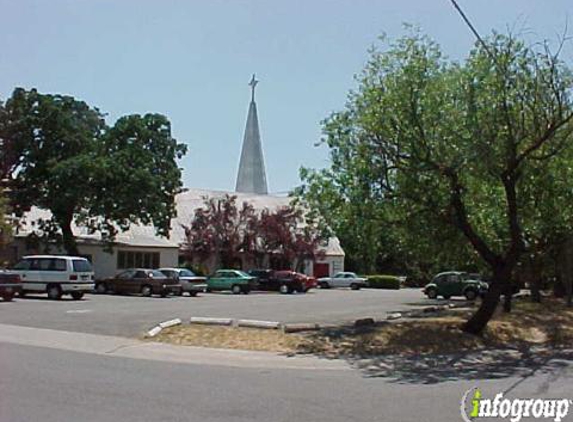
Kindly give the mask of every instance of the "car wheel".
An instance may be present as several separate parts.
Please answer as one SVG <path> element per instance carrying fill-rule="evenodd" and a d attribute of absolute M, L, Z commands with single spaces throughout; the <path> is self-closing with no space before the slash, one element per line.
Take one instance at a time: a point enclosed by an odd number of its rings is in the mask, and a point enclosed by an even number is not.
<path fill-rule="evenodd" d="M 468 289 L 464 294 L 467 300 L 468 300 L 472 301 L 476 299 L 477 295 L 476 291 L 472 289 Z"/>
<path fill-rule="evenodd" d="M 443 298 L 447 300 L 448 300 L 452 297 L 449 295 L 443 295 Z"/>
<path fill-rule="evenodd" d="M 108 289 L 105 283 L 98 283 L 97 285 L 96 283 L 95 289 L 96 293 L 101 294 L 105 294 L 108 290 Z"/>
<path fill-rule="evenodd" d="M 330 287 L 329 283 L 325 282 L 322 282 L 319 284 L 320 288 L 325 289 L 329 289 Z"/>
<path fill-rule="evenodd" d="M 360 286 L 358 284 L 354 283 L 353 282 L 350 286 L 351 290 L 359 290 L 360 288 Z"/>
<path fill-rule="evenodd" d="M 143 287 L 142 285 L 141 292 L 142 296 L 146 297 L 150 297 L 152 294 L 152 287 L 148 285 L 144 285 Z"/>
<path fill-rule="evenodd" d="M 233 285 L 231 288 L 232 293 L 235 294 L 240 294 L 242 290 L 240 285 Z"/>
<path fill-rule="evenodd" d="M 438 291 L 434 288 L 429 288 L 426 293 L 428 298 L 432 299 L 436 299 L 438 295 L 437 292 Z"/>
<path fill-rule="evenodd" d="M 282 284 L 279 288 L 280 293 L 282 294 L 286 294 L 291 293 L 291 290 L 289 286 L 285 284 Z"/>
<path fill-rule="evenodd" d="M 81 300 L 83 298 L 84 294 L 84 292 L 79 292 L 75 291 L 71 293 L 72 298 L 75 300 Z"/>
<path fill-rule="evenodd" d="M 13 297 L 14 297 L 14 293 L 6 293 L 2 296 L 4 300 L 4 301 L 8 302 L 12 301 Z"/>
<path fill-rule="evenodd" d="M 59 285 L 49 285 L 47 289 L 47 294 L 49 299 L 56 300 L 57 300 L 61 299 L 62 293 L 61 289 Z"/>

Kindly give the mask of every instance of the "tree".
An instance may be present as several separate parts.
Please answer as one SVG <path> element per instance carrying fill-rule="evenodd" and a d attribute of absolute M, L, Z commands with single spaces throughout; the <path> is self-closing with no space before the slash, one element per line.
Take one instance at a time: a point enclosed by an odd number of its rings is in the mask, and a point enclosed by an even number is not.
<path fill-rule="evenodd" d="M 111 129 L 107 126 L 101 112 L 70 96 L 40 94 L 35 89 L 27 91 L 18 87 L 3 108 L 0 123 L 3 155 L 10 164 L 5 166 L 12 190 L 11 201 L 14 212 L 20 215 L 34 206 L 50 210 L 52 217 L 40 225 L 47 239 L 60 240 L 68 254 L 78 255 L 78 249 L 72 230 L 72 222 L 85 225 L 93 232 L 100 231 L 104 238 L 111 241 L 119 230 L 125 230 L 131 222 L 155 223 L 159 234 L 167 234 L 170 220 L 174 213 L 173 197 L 181 188 L 180 171 L 175 162 L 187 149 L 171 137 L 169 122 L 164 116 L 149 114 L 142 117 L 137 115 L 120 118 Z"/>
<path fill-rule="evenodd" d="M 437 231 L 448 236 L 441 248 L 453 254 L 462 253 L 488 268 L 493 276 L 490 288 L 479 309 L 463 327 L 467 332 L 480 334 L 493 314 L 503 293 L 510 298 L 512 274 L 526 247 L 525 237 L 538 238 L 541 234 L 540 223 L 551 215 L 560 214 L 564 226 L 570 225 L 572 209 L 570 199 L 552 196 L 542 207 L 535 207 L 541 191 L 554 188 L 554 180 L 571 181 L 573 168 L 566 152 L 570 150 L 573 112 L 571 97 L 573 82 L 570 70 L 544 45 L 530 46 L 510 35 L 493 34 L 484 44 L 477 44 L 463 63 L 450 62 L 444 58 L 437 44 L 416 31 L 390 45 L 386 51 L 374 50 L 359 80 L 359 90 L 350 94 L 347 109 L 327 120 L 327 144 L 347 143 L 347 155 L 355 167 L 364 169 L 366 181 L 379 191 L 380 215 L 400 231 L 423 242 L 437 244 L 431 236 Z M 338 181 L 342 177 L 334 166 L 330 169 Z M 466 247 L 449 249 L 463 241 Z M 344 188 L 356 190 L 352 185 L 345 184 Z"/>
<path fill-rule="evenodd" d="M 0 197 L 0 251 L 3 251 L 6 245 L 10 241 L 12 234 L 12 225 L 6 217 L 8 213 L 7 201 L 3 194 Z"/>
<path fill-rule="evenodd" d="M 241 210 L 236 207 L 236 196 L 226 195 L 220 198 L 211 197 L 204 200 L 204 207 L 196 209 L 194 217 L 189 226 L 184 226 L 186 237 L 186 241 L 184 245 L 184 252 L 187 256 L 188 261 L 192 262 L 194 257 L 204 262 L 214 257 L 215 261 L 214 267 L 233 268 L 240 258 L 240 253 L 245 242 L 244 232 L 247 226 L 247 221 L 252 218 L 254 211 L 252 206 L 244 202 Z"/>
<path fill-rule="evenodd" d="M 236 266 L 243 257 L 254 262 L 259 267 L 265 266 L 266 259 L 271 258 L 277 266 L 289 268 L 294 264 L 297 270 L 301 270 L 304 261 L 319 256 L 318 247 L 322 238 L 321 233 L 311 219 L 305 219 L 302 210 L 292 206 L 283 207 L 273 211 L 266 209 L 257 212 L 248 202 L 243 202 L 239 209 L 236 196 L 226 195 L 219 198 L 205 198 L 204 206 L 196 210 L 193 219 L 189 225 L 184 226 L 186 237 L 184 252 L 188 261 L 198 260 L 204 263 L 214 258 L 214 268 Z"/>

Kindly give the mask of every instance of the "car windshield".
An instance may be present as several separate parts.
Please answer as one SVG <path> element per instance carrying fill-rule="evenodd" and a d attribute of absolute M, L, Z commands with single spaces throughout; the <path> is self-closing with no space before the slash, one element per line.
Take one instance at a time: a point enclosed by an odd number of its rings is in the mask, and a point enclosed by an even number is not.
<path fill-rule="evenodd" d="M 162 279 L 167 278 L 163 273 L 158 270 L 150 270 L 148 273 L 149 276 L 153 278 Z"/>
<path fill-rule="evenodd" d="M 250 278 L 251 276 L 248 274 L 242 271 L 237 270 L 236 273 L 238 274 L 242 277 Z"/>

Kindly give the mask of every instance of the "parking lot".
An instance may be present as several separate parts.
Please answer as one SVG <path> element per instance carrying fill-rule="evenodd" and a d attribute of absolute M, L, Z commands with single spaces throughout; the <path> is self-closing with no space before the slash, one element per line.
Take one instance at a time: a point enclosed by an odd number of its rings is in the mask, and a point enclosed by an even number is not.
<path fill-rule="evenodd" d="M 282 295 L 277 293 L 252 293 L 248 295 L 235 295 L 222 293 L 202 294 L 197 297 L 149 297 L 87 294 L 80 302 L 65 296 L 61 301 L 48 300 L 44 295 L 31 296 L 23 299 L 17 298 L 12 302 L 0 303 L 0 323 L 58 330 L 130 337 L 142 335 L 145 331 L 160 321 L 176 318 L 186 319 L 193 316 L 242 318 L 286 322 L 311 322 L 338 323 L 366 317 L 385 318 L 388 312 L 414 308 L 436 302 L 425 298 L 419 289 L 386 290 L 364 289 L 357 291 L 342 289 L 321 290 L 317 289 L 305 294 Z"/>

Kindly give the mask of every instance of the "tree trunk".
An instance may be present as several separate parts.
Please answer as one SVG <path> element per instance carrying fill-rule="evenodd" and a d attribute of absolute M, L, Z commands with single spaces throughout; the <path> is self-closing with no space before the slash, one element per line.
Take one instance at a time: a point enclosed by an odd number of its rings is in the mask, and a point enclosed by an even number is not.
<path fill-rule="evenodd" d="M 75 238 L 71 228 L 71 225 L 73 217 L 73 213 L 69 212 L 60 221 L 60 225 L 62 232 L 64 249 L 65 249 L 67 254 L 73 256 L 78 256 L 79 252 Z"/>
<path fill-rule="evenodd" d="M 483 299 L 480 307 L 472 317 L 463 325 L 462 330 L 465 332 L 476 335 L 480 335 L 483 331 L 494 314 L 499 304 L 501 294 L 505 291 L 505 285 L 507 282 L 507 278 L 504 271 L 494 273 L 493 280 L 488 291 Z"/>
<path fill-rule="evenodd" d="M 510 313 L 512 309 L 512 289 L 510 284 L 508 287 L 507 285 L 504 294 L 503 310 L 507 313 Z"/>

